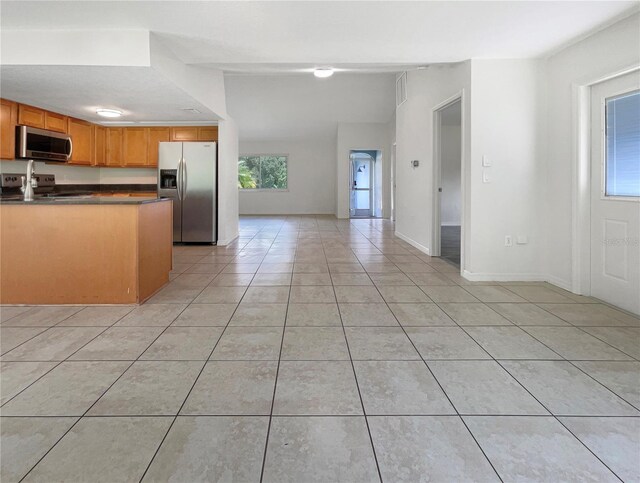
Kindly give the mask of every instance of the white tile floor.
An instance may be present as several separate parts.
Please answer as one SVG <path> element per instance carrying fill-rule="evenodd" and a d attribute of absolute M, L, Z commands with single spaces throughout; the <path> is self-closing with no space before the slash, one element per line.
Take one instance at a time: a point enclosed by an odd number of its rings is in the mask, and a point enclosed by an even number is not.
<path fill-rule="evenodd" d="M 1 481 L 89 482 L 148 481 L 398 482 L 403 481 L 640 481 L 640 319 L 544 283 L 468 283 L 447 262 L 424 255 L 394 236 L 391 223 L 380 220 L 339 221 L 330 217 L 255 217 L 241 219 L 241 238 L 231 247 L 176 247 L 172 282 L 141 307 L 1 307 Z"/>

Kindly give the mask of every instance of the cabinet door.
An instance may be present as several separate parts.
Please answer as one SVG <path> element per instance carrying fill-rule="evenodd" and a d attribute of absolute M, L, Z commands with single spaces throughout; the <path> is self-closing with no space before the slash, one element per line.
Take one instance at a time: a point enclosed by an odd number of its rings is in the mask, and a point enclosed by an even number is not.
<path fill-rule="evenodd" d="M 11 101 L 0 99 L 0 159 L 10 160 L 15 158 L 15 127 L 17 123 L 18 111 L 17 104 Z"/>
<path fill-rule="evenodd" d="M 207 126 L 205 127 L 198 127 L 198 141 L 218 141 L 218 126 Z"/>
<path fill-rule="evenodd" d="M 107 161 L 107 130 L 104 126 L 93 125 L 94 131 L 94 153 L 93 164 L 96 166 L 105 166 Z"/>
<path fill-rule="evenodd" d="M 70 136 L 73 144 L 73 149 L 69 164 L 91 165 L 93 157 L 93 127 L 91 123 L 73 118 L 69 118 L 67 132 Z"/>
<path fill-rule="evenodd" d="M 45 129 L 60 132 L 66 133 L 68 127 L 67 116 L 56 113 L 45 111 Z"/>
<path fill-rule="evenodd" d="M 123 145 L 122 149 L 123 153 L 123 164 L 126 166 L 147 166 L 149 130 L 148 128 L 123 128 Z"/>
<path fill-rule="evenodd" d="M 107 128 L 107 157 L 106 166 L 122 166 L 123 164 L 122 154 L 123 132 L 123 128 Z"/>
<path fill-rule="evenodd" d="M 162 142 L 170 141 L 170 128 L 166 127 L 160 128 L 149 128 L 149 134 L 148 157 L 147 161 L 149 166 L 157 167 L 158 163 L 159 153 L 159 143 Z"/>
<path fill-rule="evenodd" d="M 182 127 L 171 127 L 171 141 L 180 141 L 184 142 L 193 141 L 198 141 L 198 127 L 180 126 Z"/>
<path fill-rule="evenodd" d="M 26 105 L 20 104 L 18 110 L 18 124 L 43 129 L 45 128 L 45 111 L 41 109 L 34 107 Z"/>

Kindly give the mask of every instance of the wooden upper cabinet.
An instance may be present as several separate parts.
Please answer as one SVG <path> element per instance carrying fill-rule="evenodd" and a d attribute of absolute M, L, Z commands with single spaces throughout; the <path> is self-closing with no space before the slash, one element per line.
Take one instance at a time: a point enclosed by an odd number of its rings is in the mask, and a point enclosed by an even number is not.
<path fill-rule="evenodd" d="M 206 127 L 198 127 L 198 141 L 218 141 L 218 126 L 208 126 Z"/>
<path fill-rule="evenodd" d="M 93 165 L 98 166 L 106 166 L 107 160 L 107 128 L 97 125 L 93 125 L 94 133 L 94 150 Z"/>
<path fill-rule="evenodd" d="M 107 128 L 107 153 L 106 166 L 123 166 L 123 128 Z"/>
<path fill-rule="evenodd" d="M 128 127 L 123 129 L 123 141 L 122 150 L 123 164 L 126 166 L 146 166 L 148 157 L 149 128 Z"/>
<path fill-rule="evenodd" d="M 43 129 L 45 128 L 45 111 L 41 109 L 34 107 L 26 105 L 20 104 L 18 110 L 18 124 Z"/>
<path fill-rule="evenodd" d="M 43 129 L 60 132 L 67 133 L 68 125 L 67 116 L 57 113 L 44 110 L 36 107 L 20 104 L 18 110 L 18 124 Z"/>
<path fill-rule="evenodd" d="M 59 132 L 66 133 L 68 128 L 67 116 L 56 113 L 45 111 L 45 129 Z"/>
<path fill-rule="evenodd" d="M 149 136 L 148 153 L 147 164 L 154 167 L 158 165 L 159 155 L 159 142 L 165 142 L 170 141 L 171 137 L 170 128 L 168 127 L 159 127 L 155 128 L 149 128 Z"/>
<path fill-rule="evenodd" d="M 171 127 L 171 141 L 181 142 L 204 141 L 217 141 L 218 135 L 218 126 L 180 126 L 180 127 Z"/>
<path fill-rule="evenodd" d="M 198 127 L 183 127 L 171 127 L 171 141 L 181 142 L 198 141 Z"/>
<path fill-rule="evenodd" d="M 73 148 L 69 164 L 91 165 L 93 161 L 93 136 L 94 138 L 93 126 L 91 123 L 81 120 L 73 118 L 68 118 L 67 129 L 67 133 L 71 138 Z"/>
<path fill-rule="evenodd" d="M 18 116 L 18 105 L 14 102 L 3 99 L 0 99 L 0 159 L 10 160 L 15 158 L 15 128 L 17 124 Z"/>

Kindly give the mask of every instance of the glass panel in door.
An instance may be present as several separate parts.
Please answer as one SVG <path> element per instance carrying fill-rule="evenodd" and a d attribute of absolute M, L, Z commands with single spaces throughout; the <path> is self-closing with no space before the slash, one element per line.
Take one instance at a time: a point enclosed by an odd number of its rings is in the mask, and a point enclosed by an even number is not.
<path fill-rule="evenodd" d="M 367 217 L 371 216 L 372 165 L 371 159 L 366 157 L 354 156 L 352 159 L 352 166 L 351 170 L 352 174 L 351 201 L 350 214 L 354 217 Z"/>

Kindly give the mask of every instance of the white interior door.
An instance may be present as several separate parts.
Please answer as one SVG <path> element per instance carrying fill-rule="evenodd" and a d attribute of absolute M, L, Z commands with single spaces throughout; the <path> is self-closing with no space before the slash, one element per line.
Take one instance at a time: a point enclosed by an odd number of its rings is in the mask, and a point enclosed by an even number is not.
<path fill-rule="evenodd" d="M 591 103 L 592 144 L 591 149 L 591 292 L 592 296 L 640 315 L 640 76 L 635 72 L 592 86 Z"/>

